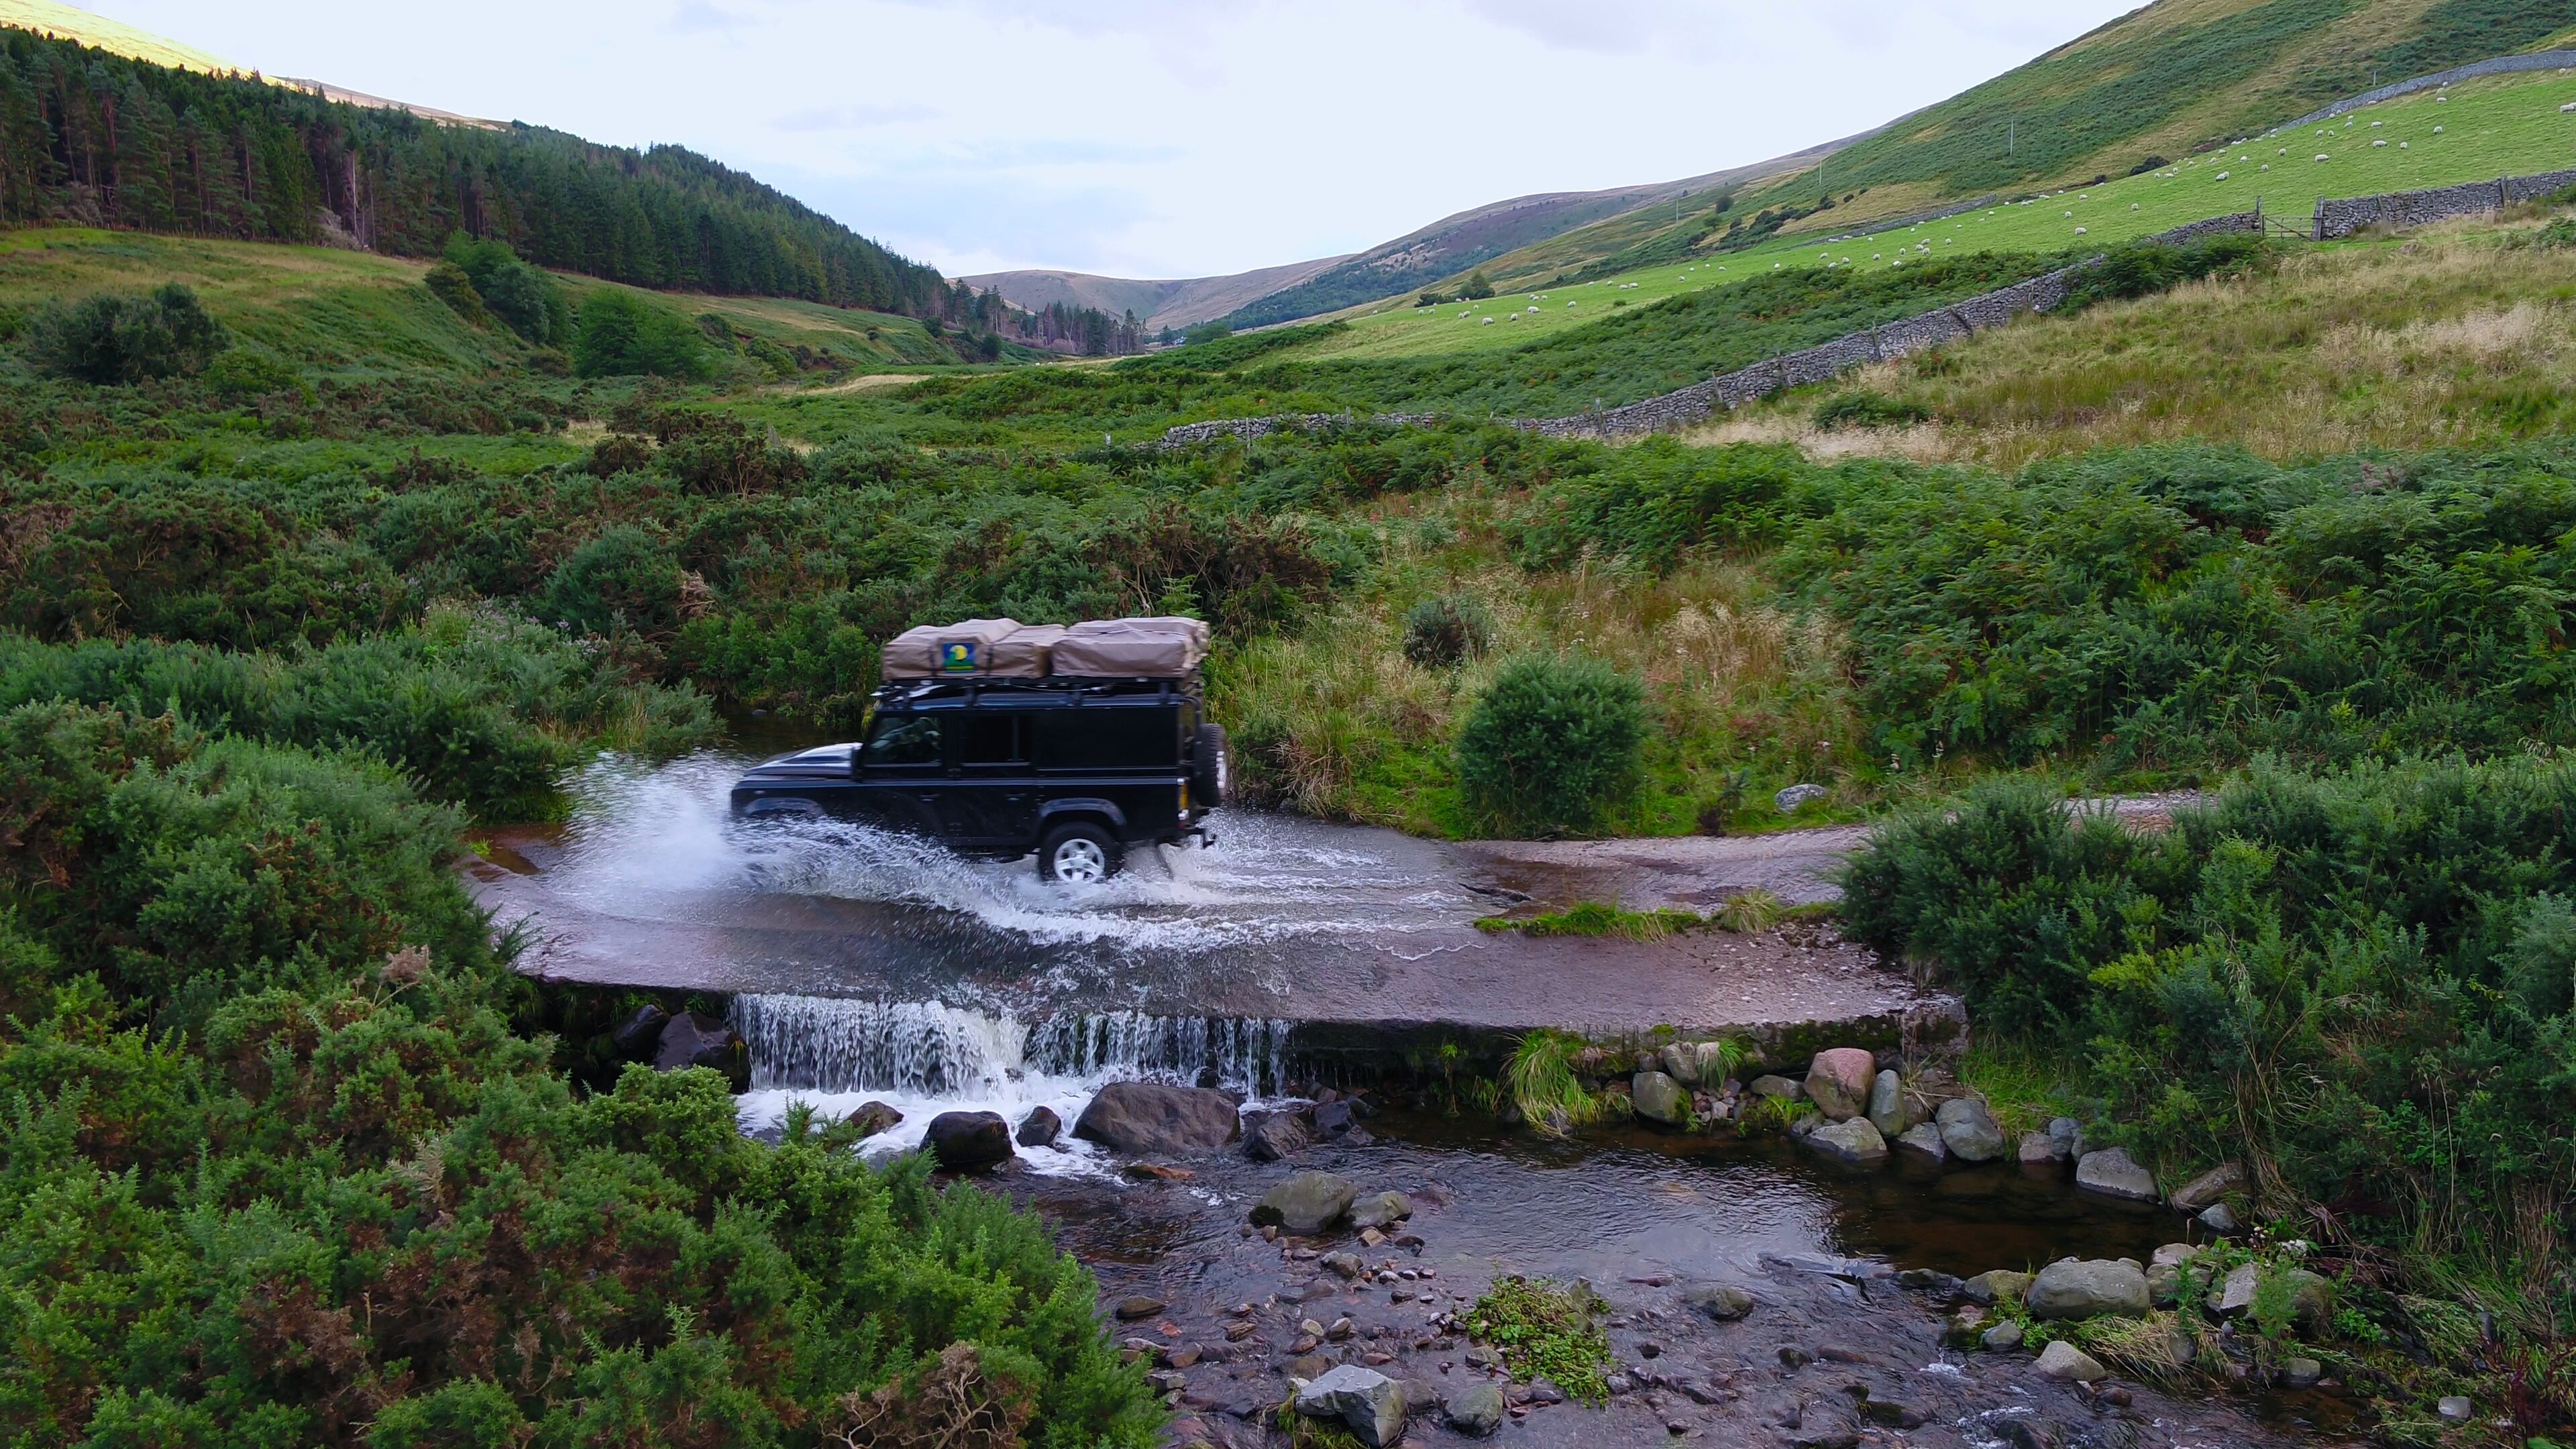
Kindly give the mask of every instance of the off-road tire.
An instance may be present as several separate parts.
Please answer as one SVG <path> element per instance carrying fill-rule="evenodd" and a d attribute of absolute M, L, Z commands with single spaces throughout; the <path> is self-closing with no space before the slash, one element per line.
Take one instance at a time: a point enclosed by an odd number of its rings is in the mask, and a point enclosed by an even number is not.
<path fill-rule="evenodd" d="M 1194 737 L 1190 790 L 1192 805 L 1213 810 L 1225 806 L 1230 785 L 1226 732 L 1221 726 L 1212 723 L 1199 726 Z"/>
<path fill-rule="evenodd" d="M 1039 877 L 1050 884 L 1071 886 L 1098 885 L 1114 877 L 1121 867 L 1123 852 L 1117 841 L 1102 827 L 1092 822 L 1076 822 L 1056 827 L 1044 835 L 1036 860 Z"/>

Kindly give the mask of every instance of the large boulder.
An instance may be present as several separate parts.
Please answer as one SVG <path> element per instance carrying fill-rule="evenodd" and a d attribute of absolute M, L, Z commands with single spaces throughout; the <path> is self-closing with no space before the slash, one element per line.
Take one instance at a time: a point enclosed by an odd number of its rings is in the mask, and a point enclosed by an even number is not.
<path fill-rule="evenodd" d="M 1480 1438 L 1494 1434 L 1505 1420 L 1508 1406 L 1500 1389 L 1491 1383 L 1473 1383 L 1447 1396 L 1444 1405 L 1444 1415 L 1451 1429 L 1465 1436 Z"/>
<path fill-rule="evenodd" d="M 1247 1116 L 1244 1134 L 1244 1154 L 1255 1161 L 1277 1161 L 1291 1157 L 1313 1145 L 1313 1138 L 1302 1116 L 1289 1112 L 1269 1112 Z"/>
<path fill-rule="evenodd" d="M 2081 1260 L 2069 1258 L 2048 1265 L 2037 1274 L 2024 1295 L 2024 1303 L 2033 1317 L 2044 1319 L 2082 1319 L 2100 1316 L 2144 1317 L 2151 1307 L 2151 1296 L 2144 1268 L 2130 1260 Z"/>
<path fill-rule="evenodd" d="M 1830 1121 L 1841 1122 L 1859 1115 L 1867 1108 L 1877 1070 L 1871 1052 L 1856 1048 L 1834 1048 L 1817 1053 L 1803 1084 L 1807 1095 Z"/>
<path fill-rule="evenodd" d="M 2087 1153 L 2077 1163 L 2076 1180 L 2079 1189 L 2126 1200 L 2154 1202 L 2160 1198 L 2152 1173 L 2134 1162 L 2123 1149 L 2111 1148 Z"/>
<path fill-rule="evenodd" d="M 1286 1232 L 1301 1236 L 1320 1234 L 1344 1216 L 1358 1193 L 1354 1185 L 1348 1180 L 1327 1172 L 1298 1172 L 1269 1191 L 1252 1210 L 1251 1218 L 1258 1225 L 1276 1225 Z"/>
<path fill-rule="evenodd" d="M 1805 1093 L 1803 1086 L 1795 1080 L 1777 1075 L 1767 1074 L 1756 1077 L 1749 1085 L 1749 1090 L 1754 1096 L 1792 1101 L 1803 1100 Z"/>
<path fill-rule="evenodd" d="M 1984 1102 L 1975 1098 L 1962 1097 L 1943 1102 L 1936 1113 L 1935 1119 L 1944 1143 L 1951 1155 L 1965 1162 L 1988 1162 L 2002 1156 L 2006 1145 L 2004 1134 Z"/>
<path fill-rule="evenodd" d="M 1636 1074 L 1632 1081 L 1631 1101 L 1638 1115 L 1666 1125 L 1679 1126 L 1688 1121 L 1690 1112 L 1689 1092 L 1673 1077 L 1661 1071 L 1644 1071 Z"/>
<path fill-rule="evenodd" d="M 630 1059 L 639 1059 L 653 1052 L 658 1046 L 662 1030 L 671 1017 L 668 1011 L 658 1004 L 648 1003 L 641 1006 L 611 1033 L 611 1043 L 620 1055 Z"/>
<path fill-rule="evenodd" d="M 1847 1120 L 1822 1127 L 1807 1134 L 1805 1140 L 1810 1147 L 1831 1158 L 1850 1165 L 1871 1165 L 1882 1161 L 1888 1156 L 1888 1146 L 1878 1131 L 1865 1116 L 1853 1116 Z"/>
<path fill-rule="evenodd" d="M 1401 1387 L 1387 1376 L 1359 1365 L 1343 1364 L 1314 1379 L 1296 1394 L 1295 1406 L 1300 1414 L 1313 1418 L 1336 1420 L 1347 1426 L 1355 1437 L 1373 1449 L 1390 1449 L 1401 1442 L 1406 1421 L 1406 1397 Z"/>
<path fill-rule="evenodd" d="M 1015 1139 L 1019 1146 L 1037 1148 L 1051 1147 L 1061 1133 L 1062 1125 L 1058 1114 L 1046 1107 L 1040 1105 L 1024 1117 L 1016 1132 Z"/>
<path fill-rule="evenodd" d="M 943 1171 L 958 1172 L 984 1168 L 1014 1157 L 1010 1127 L 999 1114 L 988 1112 L 947 1112 L 933 1118 L 926 1131 L 925 1145 Z"/>
<path fill-rule="evenodd" d="M 1074 1135 L 1131 1154 L 1184 1155 L 1214 1151 L 1235 1140 L 1239 1132 L 1239 1116 L 1234 1100 L 1217 1091 L 1146 1082 L 1115 1082 L 1102 1087 L 1085 1108 L 1074 1128 Z"/>

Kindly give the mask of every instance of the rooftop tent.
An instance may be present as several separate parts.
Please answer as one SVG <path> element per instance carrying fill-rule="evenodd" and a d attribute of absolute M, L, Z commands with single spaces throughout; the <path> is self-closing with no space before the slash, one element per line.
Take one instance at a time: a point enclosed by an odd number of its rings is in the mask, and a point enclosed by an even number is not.
<path fill-rule="evenodd" d="M 1005 637 L 991 648 L 986 672 L 989 676 L 1008 678 L 1042 678 L 1051 672 L 1052 650 L 1068 633 L 1062 625 L 1025 625 Z"/>
<path fill-rule="evenodd" d="M 1053 673 L 1059 677 L 1132 678 L 1183 677 L 1196 670 L 1206 655 L 1209 638 L 1208 626 L 1195 619 L 1141 618 L 1086 622 L 1072 626 L 1053 648 Z"/>
<path fill-rule="evenodd" d="M 911 679 L 986 675 L 992 672 L 997 646 L 1024 627 L 1011 619 L 972 619 L 949 625 L 925 625 L 908 630 L 889 642 L 881 653 L 881 671 L 886 679 Z"/>

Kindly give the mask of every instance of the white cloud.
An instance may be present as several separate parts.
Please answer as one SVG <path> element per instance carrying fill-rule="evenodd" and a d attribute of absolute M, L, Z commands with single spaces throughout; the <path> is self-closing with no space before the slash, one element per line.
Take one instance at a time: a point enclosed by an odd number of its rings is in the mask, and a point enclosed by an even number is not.
<path fill-rule="evenodd" d="M 659 0 L 447 0 L 434 26 L 409 13 L 315 0 L 89 0 L 97 11 L 263 68 L 476 115 L 522 119 L 617 144 L 677 143 L 712 155 L 952 273 L 1037 265 L 1157 277 L 1224 272 L 1361 249 L 1451 212 L 1522 193 L 1597 188 L 1704 173 L 1847 135 L 1944 97 L 2105 21 L 2135 0 L 1814 0 L 1799 6 L 1743 0 Z"/>

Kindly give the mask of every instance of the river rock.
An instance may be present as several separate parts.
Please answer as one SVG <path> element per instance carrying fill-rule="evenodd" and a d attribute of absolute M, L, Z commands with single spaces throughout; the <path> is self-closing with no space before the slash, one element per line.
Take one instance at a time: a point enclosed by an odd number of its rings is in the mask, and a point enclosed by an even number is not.
<path fill-rule="evenodd" d="M 1887 1143 L 1866 1117 L 1854 1116 L 1846 1120 L 1818 1128 L 1806 1135 L 1805 1142 L 1812 1148 L 1838 1161 L 1854 1165 L 1868 1165 L 1883 1161 L 1888 1155 Z"/>
<path fill-rule="evenodd" d="M 2212 1204 L 2197 1215 L 2198 1221 L 2215 1233 L 2222 1235 L 2232 1235 L 2239 1231 L 2240 1224 L 2234 1214 L 2224 1202 Z"/>
<path fill-rule="evenodd" d="M 1310 1128 L 1318 1141 L 1338 1141 L 1355 1146 L 1368 1145 L 1374 1138 L 1358 1123 L 1359 1109 L 1353 1100 L 1344 1098 L 1318 1103 L 1310 1112 Z"/>
<path fill-rule="evenodd" d="M 1871 1086 L 1867 1108 L 1867 1116 L 1883 1137 L 1892 1141 L 1900 1136 L 1911 1125 L 1901 1075 L 1893 1069 L 1877 1071 Z"/>
<path fill-rule="evenodd" d="M 1766 1074 L 1755 1078 L 1748 1089 L 1755 1096 L 1793 1101 L 1803 1100 L 1805 1093 L 1803 1086 L 1796 1081 L 1782 1076 Z"/>
<path fill-rule="evenodd" d="M 640 1059 L 649 1054 L 658 1046 L 662 1030 L 670 1018 L 670 1013 L 658 1004 L 648 1003 L 639 1008 L 611 1033 L 611 1044 L 619 1054 L 630 1059 Z"/>
<path fill-rule="evenodd" d="M 1276 1161 L 1292 1157 L 1313 1145 L 1313 1139 L 1303 1119 L 1298 1114 L 1287 1112 L 1267 1112 L 1247 1116 L 1244 1134 L 1244 1154 L 1255 1161 Z"/>
<path fill-rule="evenodd" d="M 1830 788 L 1814 783 L 1799 783 L 1787 787 L 1775 793 L 1774 800 L 1776 810 L 1783 815 L 1793 814 L 1808 803 L 1825 799 L 1831 794 Z"/>
<path fill-rule="evenodd" d="M 2022 1300 L 2034 1281 L 2032 1275 L 2010 1270 L 1997 1269 L 1981 1273 L 1965 1280 L 1962 1286 L 1962 1294 L 1977 1304 L 1990 1306 L 2000 1301 L 2018 1302 Z"/>
<path fill-rule="evenodd" d="M 926 1130 L 925 1145 L 943 1171 L 959 1172 L 988 1167 L 1014 1157 L 1010 1127 L 999 1114 L 988 1112 L 947 1112 L 934 1117 Z"/>
<path fill-rule="evenodd" d="M 2109 1148 L 2085 1154 L 2077 1163 L 2076 1182 L 2080 1189 L 2127 1200 L 2154 1202 L 2160 1198 L 2151 1172 L 2134 1162 L 2122 1148 Z"/>
<path fill-rule="evenodd" d="M 2062 1155 L 2071 1159 L 2081 1157 L 2086 1149 L 2080 1124 L 2072 1117 L 2059 1117 L 2051 1120 L 2047 1129 L 2053 1140 L 2060 1146 Z"/>
<path fill-rule="evenodd" d="M 1168 1305 L 1165 1301 L 1147 1296 L 1132 1296 L 1119 1300 L 1113 1309 L 1114 1317 L 1123 1322 L 1135 1322 L 1153 1317 L 1166 1311 Z M 1146 1343 L 1150 1348 L 1150 1340 L 1135 1340 Z"/>
<path fill-rule="evenodd" d="M 2284 1279 L 2294 1320 L 2301 1329 L 2312 1334 L 2321 1333 L 2331 1320 L 2331 1291 L 2327 1280 L 2315 1273 L 2299 1268 L 2270 1269 Z M 2250 1312 L 2268 1271 L 2251 1262 L 2232 1269 L 2217 1295 L 2217 1309 L 2222 1316 L 2235 1316 Z"/>
<path fill-rule="evenodd" d="M 1501 1391 L 1491 1383 L 1475 1383 L 1448 1395 L 1443 1406 L 1445 1418 L 1452 1429 L 1463 1435 L 1480 1438 L 1492 1435 L 1499 1429 L 1507 1414 L 1507 1404 Z"/>
<path fill-rule="evenodd" d="M 2081 1319 L 2104 1315 L 2144 1317 L 2150 1309 L 2150 1295 L 2144 1269 L 2129 1260 L 2081 1260 L 2069 1258 L 2055 1262 L 2042 1269 L 2025 1292 L 2024 1301 L 2033 1317 L 2045 1319 Z"/>
<path fill-rule="evenodd" d="M 661 1028 L 653 1063 L 656 1070 L 666 1072 L 702 1067 L 733 1075 L 742 1049 L 741 1038 L 722 1020 L 699 1012 L 685 1012 L 668 1019 Z"/>
<path fill-rule="evenodd" d="M 2017 1154 L 2019 1162 L 2026 1168 L 2039 1169 L 2059 1169 L 2063 1159 L 2063 1154 L 2055 1138 L 2043 1131 L 2024 1132 L 2019 1140 Z"/>
<path fill-rule="evenodd" d="M 1234 1101 L 1218 1091 L 1148 1082 L 1113 1082 L 1101 1088 L 1082 1112 L 1073 1130 L 1076 1137 L 1102 1143 L 1123 1154 L 1178 1155 L 1218 1150 L 1236 1139 L 1240 1119 Z"/>
<path fill-rule="evenodd" d="M 1345 1364 L 1326 1372 L 1299 1391 L 1294 1402 L 1298 1412 L 1309 1417 L 1338 1420 L 1347 1425 L 1355 1437 L 1373 1449 L 1390 1449 L 1401 1441 L 1406 1421 L 1406 1405 L 1403 1390 L 1387 1376 L 1359 1365 Z"/>
<path fill-rule="evenodd" d="M 1040 1106 L 1031 1111 L 1021 1122 L 1015 1135 L 1018 1146 L 1036 1148 L 1051 1147 L 1061 1133 L 1062 1125 L 1059 1116 L 1048 1107 Z"/>
<path fill-rule="evenodd" d="M 2004 1135 L 1984 1102 L 1972 1097 L 1960 1097 L 1942 1103 L 1935 1117 L 1942 1138 L 1950 1154 L 1966 1162 L 1986 1162 L 2001 1157 L 2006 1147 Z"/>
<path fill-rule="evenodd" d="M 1859 1115 L 1866 1109 L 1876 1069 L 1870 1052 L 1855 1048 L 1835 1048 L 1820 1052 L 1814 1057 L 1804 1083 L 1807 1096 L 1831 1121 L 1840 1122 Z"/>
<path fill-rule="evenodd" d="M 1689 1114 L 1689 1094 L 1673 1077 L 1661 1071 L 1644 1071 L 1636 1074 L 1632 1081 L 1631 1101 L 1638 1115 L 1666 1125 L 1682 1125 Z"/>
<path fill-rule="evenodd" d="M 1717 1284 L 1695 1288 L 1686 1292 L 1683 1300 L 1686 1305 L 1718 1321 L 1729 1322 L 1741 1320 L 1751 1312 L 1757 1301 L 1747 1289 L 1731 1284 Z"/>
<path fill-rule="evenodd" d="M 2287 1389 L 2304 1390 L 2313 1388 L 2324 1375 L 2323 1365 L 2316 1359 L 2304 1357 L 2293 1357 L 2284 1361 L 2280 1370 L 2280 1382 Z"/>
<path fill-rule="evenodd" d="M 1415 1211 L 1411 1201 L 1403 1192 L 1385 1191 L 1357 1198 L 1348 1209 L 1348 1222 L 1353 1229 L 1381 1228 L 1411 1217 Z"/>
<path fill-rule="evenodd" d="M 2109 1373 L 2098 1361 L 2066 1341 L 2059 1340 L 2050 1343 L 2042 1352 L 2036 1366 L 2039 1372 L 2048 1377 L 2078 1382 L 2091 1383 L 2107 1377 Z"/>
<path fill-rule="evenodd" d="M 2020 1348 L 2024 1340 L 2025 1334 L 2021 1324 L 2015 1320 L 2007 1319 L 1987 1329 L 1979 1340 L 1988 1351 L 2005 1352 Z"/>
<path fill-rule="evenodd" d="M 2216 1203 L 2227 1193 L 2241 1189 L 2244 1183 L 2243 1169 L 2236 1162 L 2226 1162 L 2200 1174 L 2170 1194 L 2169 1202 L 2175 1209 L 2195 1214 Z"/>
<path fill-rule="evenodd" d="M 1330 1173 L 1307 1171 L 1297 1173 L 1269 1191 L 1251 1213 L 1252 1221 L 1258 1225 L 1274 1225 L 1291 1234 L 1309 1237 L 1323 1232 L 1341 1218 L 1356 1197 L 1356 1187 L 1346 1179 Z"/>
<path fill-rule="evenodd" d="M 1945 1140 L 1938 1126 L 1931 1122 L 1922 1122 L 1908 1128 L 1897 1137 L 1895 1147 L 1899 1153 L 1937 1166 L 1946 1163 L 1949 1153 Z"/>
<path fill-rule="evenodd" d="M 2444 1396 L 2437 1401 L 2437 1414 L 2444 1420 L 2455 1423 L 2464 1423 L 2472 1417 L 2474 1410 L 2472 1400 L 2465 1396 Z"/>
<path fill-rule="evenodd" d="M 904 1113 L 881 1101 L 872 1100 L 865 1103 L 850 1115 L 847 1121 L 862 1140 L 901 1124 L 905 1119 Z"/>
<path fill-rule="evenodd" d="M 2200 1251 L 2196 1246 L 2185 1243 L 2163 1245 L 2156 1250 L 2147 1268 L 2147 1277 L 2151 1301 L 2159 1305 L 2170 1305 L 2179 1298 L 2182 1266 Z"/>
<path fill-rule="evenodd" d="M 1665 1073 L 1686 1086 L 1717 1086 L 1716 1076 L 1721 1075 L 1722 1051 L 1718 1043 L 1675 1042 L 1665 1045 L 1657 1055 L 1657 1063 Z"/>

